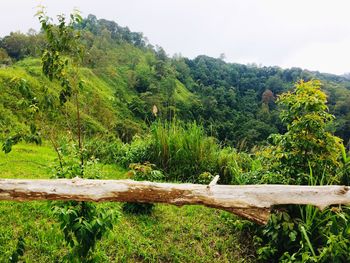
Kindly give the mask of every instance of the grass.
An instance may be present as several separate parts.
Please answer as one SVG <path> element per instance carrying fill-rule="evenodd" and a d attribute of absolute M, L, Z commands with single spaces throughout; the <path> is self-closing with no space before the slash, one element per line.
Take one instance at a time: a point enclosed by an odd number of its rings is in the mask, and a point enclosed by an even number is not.
<path fill-rule="evenodd" d="M 49 178 L 50 176 L 51 165 L 53 164 L 56 157 L 52 149 L 48 146 L 44 146 L 40 147 L 33 145 L 20 144 L 13 147 L 13 151 L 9 154 L 5 154 L 2 152 L 0 152 L 0 178 L 16 178 L 27 179 Z"/>
<path fill-rule="evenodd" d="M 152 130 L 153 142 L 151 152 L 151 157 L 150 161 L 154 163 L 167 173 L 167 178 L 173 181 L 190 182 L 194 183 L 199 181 L 198 176 L 204 172 L 214 172 L 214 168 L 216 160 L 216 155 L 219 149 L 219 147 L 214 138 L 206 136 L 203 127 L 195 123 L 191 123 L 186 125 L 178 122 L 164 123 L 158 122 L 152 126 Z"/>
<path fill-rule="evenodd" d="M 27 58 L 10 67 L 0 68 L 0 134 L 11 127 L 11 131 L 21 130 L 25 127 L 29 117 L 25 107 L 19 105 L 23 97 L 18 88 L 16 83 L 21 80 L 25 80 L 27 86 L 39 101 L 44 101 L 44 96 L 48 93 L 57 97 L 61 89 L 60 85 L 56 82 L 51 82 L 45 77 L 41 73 L 40 59 Z M 81 77 L 84 82 L 84 88 L 81 93 L 80 99 L 82 105 L 87 105 L 81 107 L 81 116 L 87 132 L 104 132 L 113 128 L 114 125 L 120 116 L 127 118 L 134 118 L 132 114 L 128 109 L 125 103 L 120 103 L 119 107 L 115 107 L 116 93 L 121 94 L 116 88 L 107 81 L 108 77 L 103 78 L 97 75 L 92 70 L 85 68 L 81 68 Z M 67 122 L 62 112 L 59 112 L 55 119 L 56 124 L 63 125 Z M 74 109 L 75 107 L 70 100 L 66 104 L 67 109 Z M 117 80 L 122 79 L 118 75 Z M 49 91 L 44 91 L 46 87 Z M 48 117 L 44 114 L 44 118 Z M 127 94 L 128 89 L 125 89 Z M 113 83 L 114 77 L 111 81 Z"/>
<path fill-rule="evenodd" d="M 236 237 L 222 218 L 225 212 L 199 206 L 190 206 L 178 207 L 167 205 L 156 205 L 154 212 L 148 216 L 137 216 L 120 213 L 119 221 L 115 223 L 113 231 L 103 238 L 96 250 L 97 262 L 238 262 L 242 260 L 237 245 Z M 61 262 L 68 250 L 58 226 L 50 210 L 47 202 L 12 202 L 2 201 L 0 205 L 0 233 L 0 262 L 8 262 L 11 255 L 15 251 L 19 236 L 23 236 L 25 244 L 25 252 L 21 260 L 25 262 Z M 25 144 L 21 144 L 14 147 L 13 151 L 7 155 L 0 153 L 0 178 L 49 178 L 56 157 L 54 152 L 49 145 L 38 146 Z M 99 165 L 97 169 L 101 170 L 102 178 L 118 179 L 125 177 L 125 170 L 116 165 Z M 120 203 L 102 203 L 98 205 L 120 211 Z"/>
<path fill-rule="evenodd" d="M 56 163 L 55 161 L 57 157 L 52 147 L 48 145 L 37 146 L 32 144 L 23 144 L 23 143 L 13 147 L 12 153 L 6 154 L 0 151 L 0 178 L 34 179 L 43 179 L 51 177 L 53 167 Z M 119 179 L 123 177 L 126 171 L 122 168 L 116 165 L 110 165 L 98 164 L 96 168 L 100 171 L 101 179 Z"/>

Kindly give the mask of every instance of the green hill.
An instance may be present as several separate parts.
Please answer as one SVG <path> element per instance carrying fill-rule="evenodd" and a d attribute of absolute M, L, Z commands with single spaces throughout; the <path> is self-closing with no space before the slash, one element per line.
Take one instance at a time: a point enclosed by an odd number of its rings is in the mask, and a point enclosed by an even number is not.
<path fill-rule="evenodd" d="M 85 85 L 81 95 L 83 129 L 85 136 L 90 137 L 97 135 L 114 135 L 128 142 L 136 134 L 143 134 L 151 122 L 157 119 L 170 120 L 174 118 L 187 122 L 195 120 L 203 124 L 209 134 L 228 144 L 248 149 L 257 144 L 263 143 L 271 133 L 282 132 L 286 129 L 278 120 L 278 112 L 275 105 L 275 99 L 281 93 L 291 89 L 296 81 L 302 80 L 321 79 L 328 96 L 330 110 L 337 118 L 331 129 L 347 143 L 350 138 L 350 81 L 340 76 L 302 70 L 298 68 L 284 69 L 277 67 L 259 67 L 255 65 L 244 65 L 226 62 L 205 56 L 200 56 L 192 60 L 180 57 L 169 58 L 162 48 L 150 45 L 141 33 L 132 32 L 127 28 L 120 27 L 117 23 L 90 15 L 77 27 L 82 33 L 82 40 L 85 50 L 84 67 L 80 69 Z M 42 102 L 57 99 L 59 90 L 58 83 L 48 81 L 41 72 L 40 57 L 40 47 L 45 47 L 45 41 L 41 33 L 29 35 L 18 33 L 12 33 L 0 40 L 1 55 L 0 62 L 3 66 L 0 70 L 0 129 L 2 139 L 14 132 L 29 128 L 30 106 L 29 98 L 35 98 Z M 55 126 L 59 131 L 67 119 L 74 120 L 74 116 L 66 117 L 73 105 L 69 103 L 58 112 L 50 112 L 50 108 L 38 121 Z M 155 105 L 157 109 L 157 118 L 151 111 Z"/>

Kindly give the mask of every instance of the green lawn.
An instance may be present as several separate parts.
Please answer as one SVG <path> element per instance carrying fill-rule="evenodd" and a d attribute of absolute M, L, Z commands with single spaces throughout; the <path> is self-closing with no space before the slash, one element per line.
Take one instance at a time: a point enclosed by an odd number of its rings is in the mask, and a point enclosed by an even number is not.
<path fill-rule="evenodd" d="M 240 253 L 235 236 L 223 219 L 228 213 L 199 206 L 185 206 L 181 208 L 168 205 L 157 205 L 151 216 L 137 216 L 125 214 L 121 212 L 112 232 L 103 238 L 96 250 L 96 255 L 100 258 L 100 262 L 239 262 Z M 47 202 L 12 202 L 2 201 L 0 205 L 0 262 L 8 262 L 11 255 L 16 248 L 19 237 L 23 237 L 25 242 L 25 253 L 21 260 L 25 262 L 60 262 L 68 250 L 58 226 L 50 210 Z M 13 151 L 7 155 L 0 153 L 0 178 L 49 178 L 56 158 L 55 153 L 48 145 L 40 146 L 21 144 L 14 147 Z M 116 165 L 100 165 L 96 167 L 101 171 L 101 178 L 117 179 L 124 177 L 126 171 Z M 98 205 L 120 211 L 120 203 L 102 203 Z"/>

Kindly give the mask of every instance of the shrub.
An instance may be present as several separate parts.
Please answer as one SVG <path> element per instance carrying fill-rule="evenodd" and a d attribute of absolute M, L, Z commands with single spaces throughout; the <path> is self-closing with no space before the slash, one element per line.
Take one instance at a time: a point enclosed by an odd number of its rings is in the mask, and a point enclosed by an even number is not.
<path fill-rule="evenodd" d="M 255 175 L 254 180 L 259 183 L 311 184 L 312 185 L 331 184 L 335 182 L 344 181 L 347 177 L 348 158 L 341 144 L 341 140 L 327 131 L 326 127 L 332 117 L 327 111 L 326 96 L 320 89 L 320 83 L 316 81 L 298 83 L 294 92 L 283 94 L 278 101 L 284 108 L 281 114 L 282 122 L 287 125 L 287 132 L 282 135 L 273 136 L 273 145 L 265 148 L 256 154 L 262 165 L 256 170 L 251 170 L 247 175 Z M 256 255 L 259 261 L 266 262 L 348 262 L 350 258 L 349 248 L 350 240 L 349 208 L 341 206 L 328 208 L 322 211 L 312 206 L 286 206 L 275 210 L 266 226 L 253 226 L 249 223 L 249 229 L 252 234 L 256 249 Z M 340 162 L 341 152 L 343 161 Z"/>
<path fill-rule="evenodd" d="M 117 213 L 113 210 L 102 209 L 90 202 L 66 201 L 68 202 L 55 201 L 50 203 L 51 208 L 59 223 L 66 242 L 71 250 L 66 256 L 66 260 L 70 262 L 88 262 L 93 261 L 93 251 L 97 242 L 101 239 L 104 234 L 113 228 L 113 223 L 117 217 Z M 85 178 L 94 179 L 99 178 L 99 170 L 95 167 L 97 163 L 97 159 L 91 159 L 85 162 L 83 168 L 80 163 L 81 154 L 77 145 L 71 143 L 59 148 L 58 151 L 60 163 L 55 168 L 55 178 L 72 178 L 84 175 Z"/>
<path fill-rule="evenodd" d="M 165 181 L 176 181 L 198 183 L 205 183 L 211 179 L 213 175 L 220 174 L 219 184 L 242 184 L 249 183 L 250 177 L 244 175 L 253 168 L 256 169 L 260 164 L 260 160 L 255 160 L 248 154 L 243 152 L 239 153 L 232 147 L 221 148 L 215 139 L 206 135 L 202 126 L 195 123 L 185 124 L 175 121 L 171 123 L 165 122 L 166 123 L 157 122 L 151 128 L 152 134 L 148 137 L 135 137 L 131 143 L 123 144 L 121 148 L 117 151 L 117 161 L 126 167 L 132 163 L 143 163 L 148 161 L 154 164 L 165 173 Z M 136 168 L 134 166 L 129 168 Z"/>
<path fill-rule="evenodd" d="M 1 48 L 0 49 L 0 67 L 10 65 L 12 62 L 11 58 L 8 55 L 5 49 Z"/>
<path fill-rule="evenodd" d="M 121 154 L 122 149 L 124 146 L 122 142 L 118 139 L 112 136 L 108 137 L 104 137 L 98 138 L 99 137 L 92 138 L 86 141 L 84 145 L 85 150 L 86 158 L 90 158 L 93 157 L 99 159 L 101 162 L 106 163 L 115 163 L 118 159 Z"/>
<path fill-rule="evenodd" d="M 348 208 L 344 207 L 336 207 L 328 208 L 321 212 L 317 207 L 309 206 L 298 206 L 296 207 L 289 207 L 288 211 L 277 211 L 271 215 L 268 225 L 258 230 L 255 236 L 255 241 L 257 248 L 258 259 L 265 262 L 349 262 L 350 258 L 349 250 L 350 238 L 349 230 L 350 226 L 348 222 L 350 218 Z"/>
<path fill-rule="evenodd" d="M 208 184 L 214 179 L 214 175 L 213 175 L 209 172 L 203 172 L 205 173 L 201 173 L 198 177 L 198 183 L 201 184 Z"/>
<path fill-rule="evenodd" d="M 146 137 L 142 138 L 137 136 L 135 136 L 131 143 L 127 143 L 123 144 L 119 152 L 118 150 L 117 162 L 127 168 L 130 164 L 135 163 L 142 163 L 150 160 L 151 137 Z"/>
<path fill-rule="evenodd" d="M 236 149 L 229 147 L 227 147 L 222 149 L 218 152 L 216 169 L 220 176 L 220 183 L 225 184 L 248 184 L 251 176 L 247 176 L 247 172 L 250 171 L 255 170 L 255 166 L 259 163 L 259 160 L 254 160 L 249 153 L 242 152 L 238 153 Z"/>
<path fill-rule="evenodd" d="M 164 176 L 161 171 L 155 170 L 154 169 L 155 165 L 152 164 L 148 162 L 143 163 L 145 164 L 136 163 L 130 164 L 129 168 L 131 169 L 129 173 L 130 178 L 137 181 L 159 181 L 163 180 Z M 150 203 L 142 203 L 128 202 L 123 204 L 122 208 L 124 212 L 128 213 L 137 214 L 151 214 L 154 208 L 154 204 Z"/>
<path fill-rule="evenodd" d="M 135 135 L 141 132 L 141 130 L 140 125 L 132 121 L 128 120 L 124 120 L 121 122 L 116 123 L 114 129 L 116 133 L 121 140 L 126 143 L 130 143 Z"/>
<path fill-rule="evenodd" d="M 339 160 L 342 142 L 341 139 L 331 134 L 327 129 L 327 125 L 329 125 L 334 118 L 328 111 L 326 94 L 320 90 L 321 82 L 314 80 L 307 82 L 301 82 L 297 84 L 294 91 L 282 94 L 277 101 L 278 105 L 282 107 L 280 116 L 282 123 L 287 126 L 287 132 L 282 135 L 276 135 L 272 136 L 274 147 L 274 155 L 278 162 L 277 168 L 281 173 L 290 178 L 290 183 L 299 184 L 308 184 L 308 179 L 309 167 L 312 168 L 315 174 L 320 175 L 326 173 L 327 176 L 332 176 L 340 165 Z"/>
<path fill-rule="evenodd" d="M 64 234 L 65 241 L 72 249 L 65 259 L 71 262 L 78 259 L 81 262 L 86 262 L 93 261 L 93 257 L 92 252 L 95 247 L 97 242 L 101 239 L 104 234 L 113 228 L 113 221 L 115 217 L 115 213 L 113 210 L 99 209 L 94 204 L 87 202 L 82 202 L 71 201 L 67 202 L 54 202 L 52 208 L 54 213 L 57 217 L 60 223 L 60 227 Z"/>

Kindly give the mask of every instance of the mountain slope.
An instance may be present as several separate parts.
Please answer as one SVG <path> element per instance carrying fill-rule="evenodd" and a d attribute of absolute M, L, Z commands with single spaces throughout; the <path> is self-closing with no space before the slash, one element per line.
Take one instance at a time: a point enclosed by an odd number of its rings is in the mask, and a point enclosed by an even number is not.
<path fill-rule="evenodd" d="M 86 137 L 111 135 L 116 136 L 127 142 L 136 134 L 143 134 L 154 119 L 170 120 L 174 118 L 187 122 L 195 120 L 203 124 L 208 133 L 216 137 L 222 142 L 246 149 L 265 141 L 271 133 L 283 132 L 285 128 L 281 124 L 278 117 L 279 113 L 275 103 L 278 95 L 291 89 L 297 81 L 317 78 L 321 80 L 329 97 L 329 109 L 338 118 L 330 128 L 347 142 L 350 138 L 350 81 L 344 77 L 298 69 L 300 68 L 282 69 L 278 67 L 261 67 L 231 63 L 205 56 L 199 56 L 193 60 L 180 57 L 169 58 L 162 48 L 150 45 L 141 33 L 132 32 L 127 28 L 121 27 L 115 22 L 97 18 L 91 14 L 76 28 L 82 31 L 82 42 L 86 50 L 83 66 L 80 70 L 81 76 L 85 84 L 80 97 L 82 108 L 83 130 Z M 0 70 L 0 133 L 2 138 L 18 131 L 29 129 L 35 97 L 40 103 L 55 102 L 54 107 L 44 107 L 46 113 L 35 120 L 43 125 L 54 126 L 56 131 L 68 128 L 74 132 L 74 106 L 71 102 L 62 108 L 56 103 L 60 86 L 49 81 L 41 74 L 40 51 L 46 46 L 42 33 L 28 35 L 13 33 L 0 40 L 1 57 L 0 62 L 3 66 Z M 156 114 L 151 111 L 156 108 Z"/>

